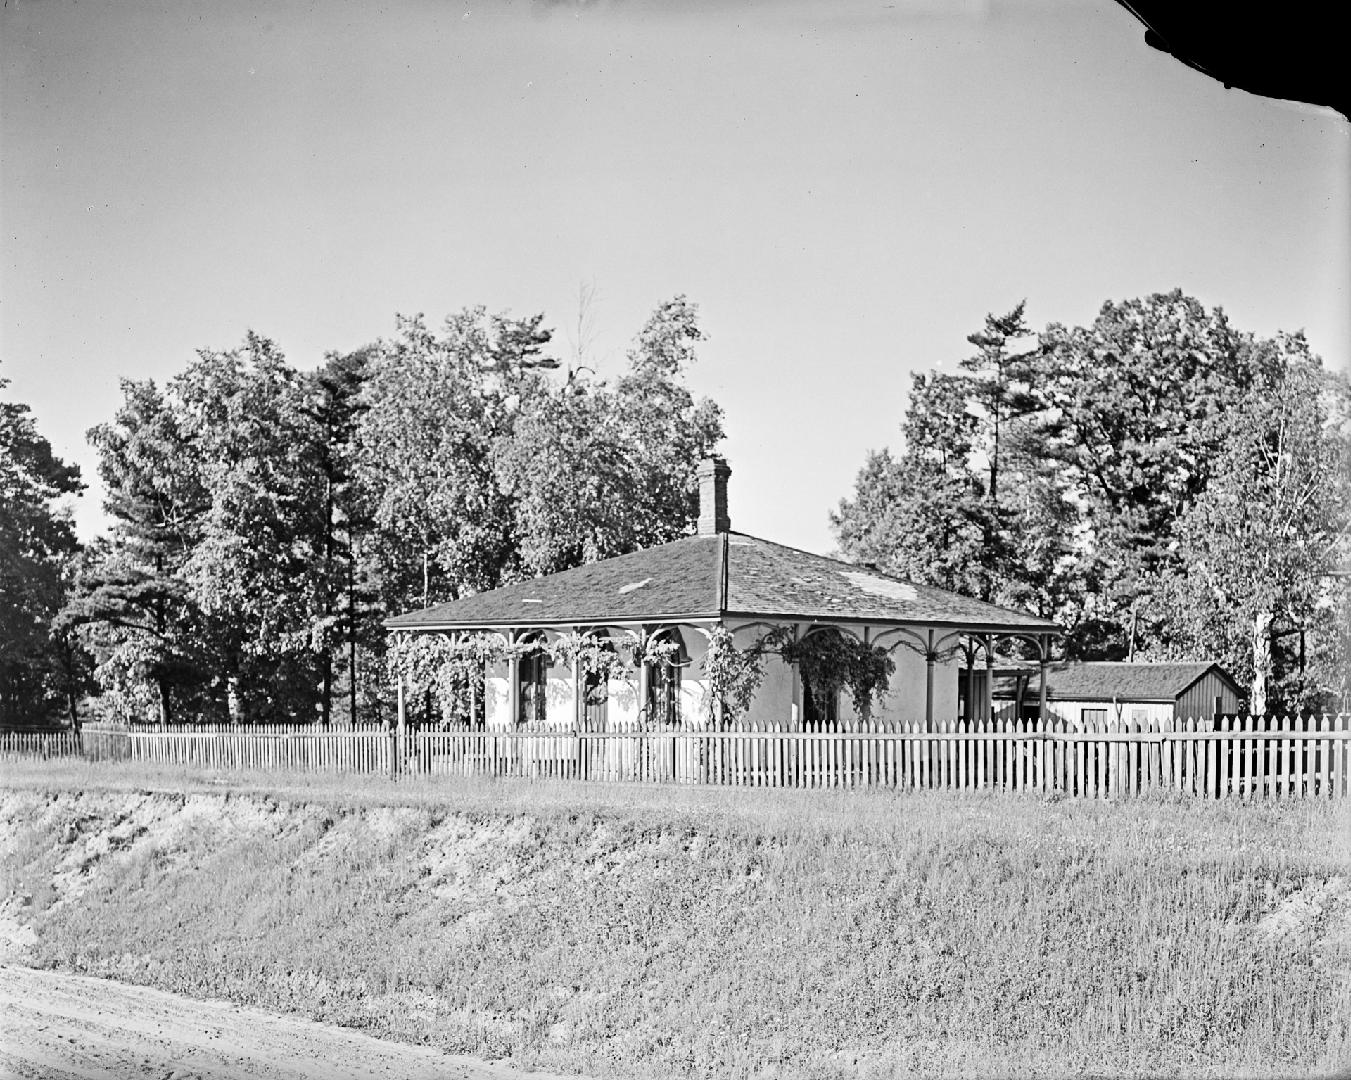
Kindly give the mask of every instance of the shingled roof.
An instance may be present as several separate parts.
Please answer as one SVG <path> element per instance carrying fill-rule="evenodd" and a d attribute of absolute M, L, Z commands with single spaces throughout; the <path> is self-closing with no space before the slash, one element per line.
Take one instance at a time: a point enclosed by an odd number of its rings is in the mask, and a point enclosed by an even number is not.
<path fill-rule="evenodd" d="M 695 536 L 390 618 L 384 626 L 398 630 L 436 630 L 719 619 L 729 617 L 759 617 L 816 621 L 885 623 L 959 627 L 973 631 L 1058 633 L 1057 624 L 1023 613 L 735 532 Z"/>
<path fill-rule="evenodd" d="M 1056 664 L 1048 666 L 1047 693 L 1049 699 L 1065 701 L 1085 700 L 1155 702 L 1172 702 L 1213 669 L 1229 684 L 1235 682 L 1218 664 L 1208 661 L 1172 663 L 1085 661 Z M 1016 695 L 1016 677 L 1007 676 L 995 679 L 993 697 L 1011 698 Z M 1040 694 L 1040 678 L 1035 670 L 1030 673 L 1029 684 L 1025 692 L 1030 698 Z"/>

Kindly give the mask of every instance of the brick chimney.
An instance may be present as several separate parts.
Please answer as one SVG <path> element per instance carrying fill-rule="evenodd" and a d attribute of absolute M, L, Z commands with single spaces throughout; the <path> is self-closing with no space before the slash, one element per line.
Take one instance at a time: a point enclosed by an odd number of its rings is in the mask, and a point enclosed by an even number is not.
<path fill-rule="evenodd" d="M 701 461 L 698 466 L 699 488 L 699 506 L 698 535 L 707 536 L 730 531 L 727 497 L 727 482 L 731 469 L 722 457 L 710 457 Z"/>

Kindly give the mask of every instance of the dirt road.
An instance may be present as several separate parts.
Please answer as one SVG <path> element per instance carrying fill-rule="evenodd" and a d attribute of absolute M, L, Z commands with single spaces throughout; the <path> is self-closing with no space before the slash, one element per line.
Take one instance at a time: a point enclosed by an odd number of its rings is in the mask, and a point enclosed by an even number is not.
<path fill-rule="evenodd" d="M 384 1041 L 338 1027 L 218 1002 L 196 1001 L 160 991 L 103 980 L 0 963 L 0 1077 L 21 1080 L 254 1080 L 556 1080 L 560 1077 Z"/>

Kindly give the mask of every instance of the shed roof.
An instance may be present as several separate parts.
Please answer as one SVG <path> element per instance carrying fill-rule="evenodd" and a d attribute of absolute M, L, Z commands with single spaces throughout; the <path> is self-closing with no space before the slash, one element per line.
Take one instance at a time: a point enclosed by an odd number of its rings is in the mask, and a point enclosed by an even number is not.
<path fill-rule="evenodd" d="M 1172 702 L 1204 676 L 1213 670 L 1237 692 L 1235 681 L 1216 662 L 1128 662 L 1083 661 L 1054 664 L 1048 667 L 1047 698 L 1064 701 L 1087 700 L 1158 702 Z M 1016 676 L 1006 676 L 995 679 L 993 697 L 1012 698 L 1016 693 Z M 1040 694 L 1040 675 L 1035 670 L 1030 673 L 1026 693 L 1034 697 Z"/>
<path fill-rule="evenodd" d="M 580 624 L 715 619 L 731 616 L 949 626 L 988 631 L 1055 633 L 1060 628 L 1053 622 L 837 560 L 794 549 L 740 533 L 698 535 L 390 618 L 384 623 L 389 629 L 425 630 L 576 625 Z"/>

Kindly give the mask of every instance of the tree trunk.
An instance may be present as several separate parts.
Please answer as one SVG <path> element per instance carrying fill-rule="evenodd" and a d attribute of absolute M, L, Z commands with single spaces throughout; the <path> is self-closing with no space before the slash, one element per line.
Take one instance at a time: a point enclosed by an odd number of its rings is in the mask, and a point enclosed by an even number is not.
<path fill-rule="evenodd" d="M 321 727 L 326 730 L 331 727 L 331 704 L 333 673 L 333 663 L 330 648 L 326 641 L 321 657 L 321 686 L 320 717 Z"/>
<path fill-rule="evenodd" d="M 161 678 L 156 681 L 158 693 L 159 721 L 160 725 L 167 725 L 171 720 L 170 699 L 170 692 L 167 680 Z"/>
<path fill-rule="evenodd" d="M 77 690 L 79 663 L 75 650 L 67 637 L 63 636 L 59 640 L 60 654 L 64 670 L 65 694 L 68 713 L 73 731 L 78 734 L 81 728 L 81 723 L 78 711 L 78 703 Z"/>
<path fill-rule="evenodd" d="M 1269 684 L 1273 668 L 1271 640 L 1271 625 L 1274 618 L 1270 612 L 1259 612 L 1253 619 L 1251 640 L 1253 663 L 1253 673 L 1250 691 L 1250 712 L 1254 715 L 1264 715 L 1268 707 Z"/>
<path fill-rule="evenodd" d="M 242 723 L 242 704 L 239 693 L 239 679 L 237 675 L 230 675 L 227 681 L 227 710 L 230 723 L 236 725 Z"/>
<path fill-rule="evenodd" d="M 358 723 L 357 708 L 357 641 L 355 583 L 355 554 L 352 546 L 354 541 L 349 532 L 348 543 L 347 587 L 347 610 L 348 664 L 349 726 L 354 726 Z"/>

